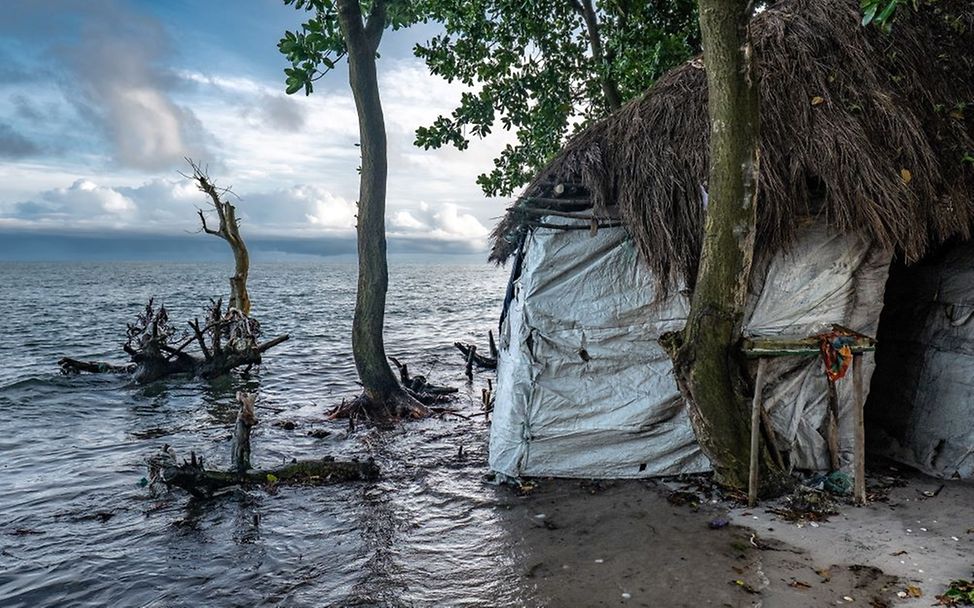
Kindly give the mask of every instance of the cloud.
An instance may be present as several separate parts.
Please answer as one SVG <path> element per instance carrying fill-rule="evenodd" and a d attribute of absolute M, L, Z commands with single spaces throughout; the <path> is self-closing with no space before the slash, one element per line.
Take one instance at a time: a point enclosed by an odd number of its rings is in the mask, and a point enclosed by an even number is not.
<path fill-rule="evenodd" d="M 27 200 L 0 207 L 0 228 L 79 230 L 86 231 L 128 229 L 165 235 L 179 235 L 198 230 L 197 208 L 207 209 L 207 199 L 187 180 L 151 180 L 135 187 L 102 185 L 83 177 L 66 187 L 47 190 Z M 282 241 L 320 237 L 346 239 L 354 238 L 357 204 L 319 186 L 300 184 L 291 187 L 247 194 L 234 201 L 245 238 L 277 239 Z M 481 251 L 485 249 L 488 230 L 474 215 L 452 203 L 433 205 L 424 202 L 408 209 L 393 205 L 388 210 L 387 230 L 390 241 L 412 244 L 406 249 L 437 250 L 445 247 L 458 251 Z"/>
<path fill-rule="evenodd" d="M 275 129 L 290 132 L 300 131 L 306 125 L 306 117 L 303 107 L 292 98 L 283 94 L 273 95 L 264 93 L 259 96 L 255 105 L 255 112 L 265 126 Z"/>
<path fill-rule="evenodd" d="M 13 159 L 21 158 L 33 155 L 38 153 L 41 149 L 37 145 L 15 130 L 9 125 L 4 123 L 0 123 L 0 158 Z"/>
<path fill-rule="evenodd" d="M 298 185 L 269 192 L 246 195 L 237 206 L 245 219 L 262 232 L 280 234 L 314 232 L 350 232 L 354 230 L 356 209 L 355 204 L 318 186 L 308 185 Z"/>
<path fill-rule="evenodd" d="M 102 187 L 87 179 L 78 179 L 70 187 L 54 189 L 43 193 L 35 200 L 22 202 L 14 205 L 14 218 L 40 223 L 60 225 L 75 220 L 89 224 L 93 223 L 106 226 L 119 225 L 121 220 L 135 213 L 137 206 L 133 200 L 114 189 Z"/>
<path fill-rule="evenodd" d="M 24 94 L 15 94 L 10 96 L 10 100 L 14 114 L 18 118 L 33 123 L 39 122 L 45 120 L 45 113 Z M 50 114 L 46 116 L 50 119 Z"/>
<path fill-rule="evenodd" d="M 198 229 L 195 207 L 207 205 L 202 195 L 175 174 L 186 154 L 209 166 L 219 185 L 234 185 L 246 237 L 282 240 L 308 239 L 309 247 L 322 239 L 354 241 L 360 158 L 358 116 L 341 66 L 317 83 L 314 95 L 284 95 L 281 72 L 285 61 L 272 48 L 260 56 L 239 39 L 228 40 L 212 34 L 221 21 L 206 20 L 219 9 L 181 16 L 122 0 L 63 0 L 52 16 L 39 5 L 24 3 L 16 26 L 0 22 L 0 32 L 8 32 L 14 54 L 35 79 L 30 82 L 0 82 L 0 123 L 40 150 L 0 163 L 0 228 L 93 232 L 107 228 L 175 236 Z M 486 141 L 472 140 L 469 150 L 418 150 L 413 144 L 416 128 L 452 111 L 464 87 L 429 74 L 422 62 L 384 51 L 378 66 L 389 148 L 388 223 L 390 249 L 470 251 L 483 249 L 488 226 L 503 209 L 503 201 L 485 199 L 474 179 L 513 136 L 500 130 Z"/>
<path fill-rule="evenodd" d="M 474 215 L 462 211 L 456 204 L 444 203 L 435 207 L 423 202 L 415 209 L 397 211 L 390 219 L 388 225 L 390 236 L 404 238 L 465 243 L 471 251 L 482 251 L 486 246 L 486 238 L 489 231 Z"/>
<path fill-rule="evenodd" d="M 171 53 L 169 38 L 160 24 L 153 19 L 126 9 L 115 2 L 95 2 L 85 6 L 81 34 L 77 41 L 61 47 L 57 55 L 70 72 L 71 78 L 65 85 L 69 90 L 67 96 L 80 112 L 100 129 L 112 146 L 114 159 L 119 165 L 147 170 L 168 169 L 181 162 L 184 156 L 210 157 L 203 142 L 206 136 L 202 125 L 191 110 L 174 102 L 171 89 L 179 82 L 165 66 Z"/>

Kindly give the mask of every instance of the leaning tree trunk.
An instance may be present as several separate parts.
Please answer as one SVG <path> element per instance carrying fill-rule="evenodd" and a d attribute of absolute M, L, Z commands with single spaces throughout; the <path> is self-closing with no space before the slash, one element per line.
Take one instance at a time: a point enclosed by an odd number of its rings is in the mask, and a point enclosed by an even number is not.
<path fill-rule="evenodd" d="M 202 230 L 206 233 L 220 237 L 228 243 L 233 253 L 235 264 L 234 275 L 230 277 L 230 293 L 229 306 L 249 316 L 251 305 L 247 285 L 249 270 L 249 253 L 239 231 L 239 222 L 235 214 L 235 207 L 227 200 L 220 198 L 231 193 L 229 188 L 218 189 L 199 164 L 187 159 L 193 171 L 193 175 L 188 177 L 196 182 L 198 189 L 207 195 L 218 216 L 219 223 L 217 229 L 212 229 L 207 225 L 206 218 L 202 210 L 198 211 L 202 226 Z"/>
<path fill-rule="evenodd" d="M 759 167 L 759 99 L 753 52 L 747 30 L 751 9 L 749 0 L 698 0 L 707 77 L 709 114 L 711 123 L 709 193 L 700 266 L 686 326 L 680 335 L 672 336 L 669 346 L 679 387 L 689 402 L 690 417 L 698 442 L 711 461 L 720 483 L 743 489 L 748 483 L 750 424 L 739 348 L 754 245 Z M 764 458 L 765 467 L 771 466 L 769 458 Z M 778 477 L 766 474 L 765 479 L 774 480 Z"/>
<path fill-rule="evenodd" d="M 357 223 L 358 283 L 352 333 L 353 354 L 358 374 L 368 401 L 397 415 L 407 412 L 414 415 L 424 413 L 425 408 L 406 393 L 396 379 L 387 361 L 383 340 L 384 311 L 388 281 L 385 228 L 385 206 L 387 175 L 387 148 L 385 127 L 376 74 L 376 53 L 386 22 L 385 0 L 375 0 L 367 22 L 363 23 L 361 7 L 359 0 L 338 0 L 339 21 L 348 52 L 349 80 L 358 115 L 360 135 L 361 165 Z"/>

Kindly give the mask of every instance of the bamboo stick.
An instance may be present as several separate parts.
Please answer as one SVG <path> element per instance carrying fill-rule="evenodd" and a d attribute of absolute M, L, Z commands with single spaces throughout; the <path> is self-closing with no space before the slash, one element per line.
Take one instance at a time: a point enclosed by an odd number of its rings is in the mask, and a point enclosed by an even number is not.
<path fill-rule="evenodd" d="M 748 495 L 748 505 L 752 507 L 756 505 L 757 501 L 759 481 L 759 444 L 761 417 L 760 412 L 762 407 L 762 396 L 765 379 L 766 358 L 759 358 L 752 405 L 750 448 L 750 463 Z"/>
<path fill-rule="evenodd" d="M 854 499 L 856 504 L 861 506 L 866 504 L 865 473 L 865 441 L 864 418 L 864 394 L 862 364 L 862 354 L 855 354 L 852 363 L 853 370 L 854 414 L 855 435 L 854 458 L 855 475 L 854 480 Z"/>

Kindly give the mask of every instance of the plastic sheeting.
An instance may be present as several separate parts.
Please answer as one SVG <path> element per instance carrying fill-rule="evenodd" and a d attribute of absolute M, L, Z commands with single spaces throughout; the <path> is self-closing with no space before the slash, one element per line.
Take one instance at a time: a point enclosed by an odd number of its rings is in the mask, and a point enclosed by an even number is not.
<path fill-rule="evenodd" d="M 710 464 L 697 445 L 667 357 L 656 340 L 663 333 L 683 327 L 688 306 L 680 293 L 655 306 L 652 282 L 621 228 L 599 230 L 595 236 L 580 230 L 535 229 L 525 238 L 521 273 L 501 332 L 497 390 L 490 442 L 490 467 L 504 475 L 615 478 L 667 475 L 708 470 Z M 821 225 L 811 224 L 792 248 L 756 265 L 747 330 L 754 335 L 806 335 L 834 322 L 870 334 L 875 333 L 890 257 L 855 236 L 829 234 Z M 827 447 L 819 431 L 825 418 L 825 381 L 818 358 L 773 360 L 764 397 L 781 448 L 789 450 L 797 467 L 819 469 L 828 465 Z M 841 415 L 842 449 L 851 454 L 851 416 Z M 840 403 L 850 401 L 850 382 L 839 382 Z M 873 367 L 865 368 L 867 382 Z"/>
<path fill-rule="evenodd" d="M 974 322 L 974 242 L 954 246 L 942 254 L 911 268 L 898 267 L 891 276 L 880 331 L 879 370 L 873 379 L 873 393 L 867 405 L 868 440 L 872 449 L 936 476 L 974 478 Z"/>

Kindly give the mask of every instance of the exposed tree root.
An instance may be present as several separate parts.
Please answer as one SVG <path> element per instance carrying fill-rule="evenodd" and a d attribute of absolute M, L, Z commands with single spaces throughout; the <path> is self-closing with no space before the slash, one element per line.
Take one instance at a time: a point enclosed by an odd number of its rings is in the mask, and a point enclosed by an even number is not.
<path fill-rule="evenodd" d="M 433 412 L 419 400 L 411 395 L 407 389 L 402 389 L 398 392 L 391 394 L 382 399 L 373 399 L 364 393 L 351 400 L 344 400 L 337 406 L 327 413 L 327 418 L 331 420 L 342 419 L 349 419 L 352 424 L 356 421 L 363 421 L 374 424 L 385 424 L 405 419 L 418 419 L 427 417 Z"/>
<path fill-rule="evenodd" d="M 452 402 L 458 392 L 458 388 L 431 384 L 423 375 L 410 375 L 407 364 L 400 362 L 396 357 L 388 357 L 398 370 L 400 385 L 378 399 L 365 393 L 351 400 L 344 400 L 327 413 L 328 420 L 349 419 L 351 424 L 358 421 L 375 424 L 385 424 L 405 419 L 416 419 L 436 415 L 452 414 L 463 417 L 448 407 L 436 407 Z"/>
<path fill-rule="evenodd" d="M 131 364 L 117 364 L 62 358 L 58 363 L 63 374 L 90 373 L 131 373 L 136 382 L 144 384 L 175 374 L 185 374 L 210 379 L 225 375 L 235 368 L 259 365 L 263 353 L 289 339 L 289 335 L 282 335 L 262 343 L 257 341 L 260 335 L 260 324 L 233 307 L 223 310 L 222 299 L 212 302 L 206 325 L 201 327 L 198 319 L 189 322 L 191 331 L 177 336 L 177 330 L 170 324 L 165 307 L 156 308 L 151 299 L 135 323 L 128 325 L 127 340 L 122 349 L 131 357 Z M 199 354 L 191 354 L 185 350 L 194 345 L 198 346 Z"/>

